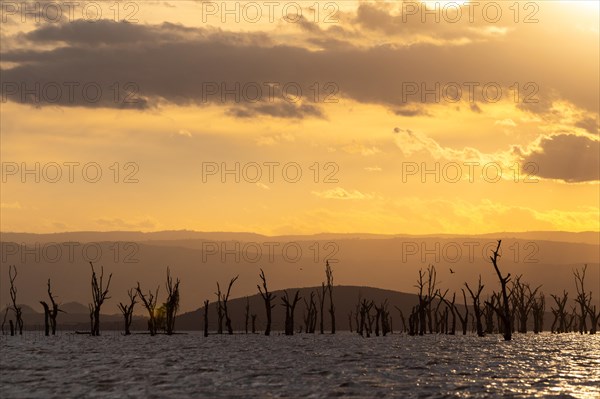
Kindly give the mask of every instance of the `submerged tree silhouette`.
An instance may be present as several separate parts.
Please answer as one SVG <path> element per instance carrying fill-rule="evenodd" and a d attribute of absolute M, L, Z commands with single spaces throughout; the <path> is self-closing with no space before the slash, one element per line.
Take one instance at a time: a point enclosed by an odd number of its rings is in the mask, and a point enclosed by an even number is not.
<path fill-rule="evenodd" d="M 552 294 L 551 295 L 555 302 L 556 308 L 552 307 L 551 310 L 554 316 L 554 320 L 551 329 L 552 332 L 562 333 L 567 332 L 567 314 L 565 310 L 568 298 L 568 293 L 564 289 L 562 297 Z M 558 327 L 556 330 L 555 328 L 558 323 Z"/>
<path fill-rule="evenodd" d="M 21 336 L 22 335 L 23 327 L 22 312 L 22 308 L 17 305 L 17 290 L 15 284 L 15 280 L 17 276 L 17 271 L 16 266 L 10 264 L 9 268 L 10 290 L 10 295 L 12 303 L 12 309 L 15 315 L 16 324 L 16 328 Z M 12 320 L 10 320 L 11 330 L 11 335 L 15 335 L 14 334 L 15 327 L 13 325 Z"/>
<path fill-rule="evenodd" d="M 327 291 L 327 286 L 326 288 L 325 282 L 322 282 L 321 287 L 321 291 L 317 291 L 317 295 L 319 302 L 319 324 L 320 334 L 324 334 L 324 311 L 325 295 Z"/>
<path fill-rule="evenodd" d="M 305 297 L 303 300 L 305 305 L 304 321 L 305 327 L 305 333 L 315 333 L 317 314 L 316 304 L 314 298 L 314 291 L 310 291 L 310 298 L 308 302 Z"/>
<path fill-rule="evenodd" d="M 476 324 L 476 329 L 477 335 L 481 337 L 484 336 L 483 328 L 481 320 L 482 312 L 480 302 L 480 297 L 482 290 L 483 292 L 484 285 L 481 284 L 481 274 L 478 281 L 478 287 L 475 293 L 469 286 L 465 281 L 465 285 L 471 296 L 473 302 L 474 320 Z"/>
<path fill-rule="evenodd" d="M 99 281 L 94 269 L 93 262 L 89 261 L 92 271 L 91 285 L 92 289 L 92 303 L 89 304 L 91 321 L 91 336 L 100 336 L 100 313 L 101 307 L 105 300 L 111 298 L 107 297 L 112 277 L 112 272 L 109 277 L 105 288 L 103 282 L 104 271 L 102 265 Z"/>
<path fill-rule="evenodd" d="M 177 312 L 179 308 L 179 298 L 180 300 L 179 288 L 180 280 L 177 278 L 174 284 L 173 280 L 170 274 L 170 270 L 171 269 L 167 268 L 167 280 L 166 284 L 167 294 L 167 300 L 163 306 L 165 310 L 165 324 L 166 334 L 170 335 L 174 333 L 174 328 L 176 316 Z"/>
<path fill-rule="evenodd" d="M 575 301 L 579 306 L 580 310 L 579 317 L 579 325 L 578 329 L 580 334 L 587 333 L 587 324 L 586 322 L 588 310 L 591 303 L 591 291 L 589 295 L 585 292 L 585 287 L 584 287 L 587 265 L 584 265 L 581 271 L 579 270 L 574 270 L 573 274 L 575 278 L 575 282 L 577 294 Z"/>
<path fill-rule="evenodd" d="M 120 302 L 118 306 L 124 318 L 125 335 L 130 335 L 130 328 L 132 320 L 133 310 L 136 303 L 137 292 L 133 288 L 128 290 L 129 304 L 124 304 Z"/>
<path fill-rule="evenodd" d="M 208 326 L 208 314 L 209 304 L 209 300 L 205 300 L 204 303 L 204 337 L 208 337 L 209 333 L 208 332 L 209 327 Z"/>
<path fill-rule="evenodd" d="M 531 312 L 536 301 L 536 296 L 540 286 L 532 290 L 529 284 L 521 282 L 522 276 L 517 276 L 513 283 L 512 293 L 513 305 L 519 321 L 518 333 L 527 333 L 527 322 L 529 313 Z"/>
<path fill-rule="evenodd" d="M 218 281 L 217 284 L 217 292 L 214 293 L 217 297 L 217 333 L 222 335 L 223 331 L 223 323 L 224 313 L 222 301 L 222 293 L 220 289 L 220 285 Z"/>
<path fill-rule="evenodd" d="M 284 296 L 281 298 L 286 309 L 285 318 L 285 335 L 293 335 L 294 331 L 294 314 L 295 308 L 298 302 L 301 298 L 299 296 L 299 290 L 296 291 L 294 298 L 291 301 L 287 291 L 288 290 L 284 290 Z"/>
<path fill-rule="evenodd" d="M 498 277 L 501 285 L 502 303 L 496 307 L 493 303 L 492 306 L 501 319 L 504 339 L 507 341 L 511 340 L 512 336 L 512 328 L 509 295 L 507 292 L 507 284 L 510 280 L 510 273 L 503 277 L 499 269 L 497 261 L 498 261 L 501 240 L 498 240 L 497 248 L 492 253 L 491 260 Z"/>
<path fill-rule="evenodd" d="M 327 289 L 329 293 L 329 298 L 330 306 L 329 311 L 331 319 L 331 334 L 335 334 L 336 330 L 335 315 L 335 308 L 333 300 L 333 271 L 327 259 L 326 264 L 325 272 L 326 270 Z"/>
<path fill-rule="evenodd" d="M 532 314 L 534 322 L 534 328 L 533 333 L 537 334 L 543 330 L 544 321 L 545 303 L 545 298 L 543 293 L 540 293 L 537 299 L 534 295 L 534 299 L 532 303 Z"/>
<path fill-rule="evenodd" d="M 56 335 L 56 321 L 59 310 L 60 312 L 59 305 L 55 301 L 51 291 L 51 282 L 48 278 L 47 285 L 47 292 L 50 300 L 51 308 L 46 301 L 40 301 L 44 309 L 45 335 L 48 336 L 51 328 L 52 335 Z"/>
<path fill-rule="evenodd" d="M 137 282 L 137 293 L 142 301 L 147 311 L 149 316 L 148 325 L 149 332 L 151 336 L 155 335 L 157 331 L 157 325 L 156 316 L 157 318 L 156 306 L 158 299 L 159 285 L 154 293 L 149 290 L 147 296 L 143 293 L 139 282 Z"/>
<path fill-rule="evenodd" d="M 271 331 L 272 315 L 272 308 L 276 305 L 272 305 L 271 302 L 277 297 L 268 291 L 266 279 L 264 272 L 261 268 L 260 270 L 260 277 L 262 281 L 263 288 L 259 285 L 257 285 L 259 291 L 265 303 L 267 322 L 265 331 L 265 335 L 269 336 Z"/>
<path fill-rule="evenodd" d="M 239 275 L 230 280 L 227 291 L 226 295 L 222 296 L 222 304 L 223 312 L 225 319 L 225 321 L 228 332 L 229 335 L 233 334 L 233 332 L 231 320 L 229 316 L 227 305 L 232 287 L 236 280 L 238 279 Z"/>

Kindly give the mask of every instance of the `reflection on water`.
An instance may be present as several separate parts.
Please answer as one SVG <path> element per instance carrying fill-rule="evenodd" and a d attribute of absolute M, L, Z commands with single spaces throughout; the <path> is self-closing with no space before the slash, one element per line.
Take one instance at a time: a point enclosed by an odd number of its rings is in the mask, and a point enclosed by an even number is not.
<path fill-rule="evenodd" d="M 354 334 L 276 336 L 244 335 L 203 337 L 198 333 L 170 336 L 136 335 L 125 337 L 115 332 L 106 332 L 100 338 L 62 333 L 56 337 L 45 337 L 37 333 L 29 333 L 23 337 L 2 336 L 0 340 L 1 398 L 67 396 L 231 397 L 300 397 L 347 396 L 364 397 L 387 396 L 408 398 L 415 397 L 551 397 L 600 398 L 600 336 L 569 334 L 515 335 L 512 342 L 504 342 L 501 336 L 436 336 L 412 337 L 397 334 L 366 339 Z"/>

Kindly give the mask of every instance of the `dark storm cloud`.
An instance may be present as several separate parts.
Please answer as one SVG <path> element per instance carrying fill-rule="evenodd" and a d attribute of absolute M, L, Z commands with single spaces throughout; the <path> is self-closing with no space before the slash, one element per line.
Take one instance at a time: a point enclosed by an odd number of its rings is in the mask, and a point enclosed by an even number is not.
<path fill-rule="evenodd" d="M 349 98 L 359 102 L 381 104 L 396 110 L 412 105 L 446 101 L 440 94 L 447 83 L 456 81 L 462 88 L 461 99 L 468 99 L 469 91 L 463 82 L 476 82 L 475 101 L 482 102 L 482 85 L 496 82 L 504 89 L 504 98 L 513 98 L 507 88 L 517 82 L 538 82 L 540 99 L 550 90 L 587 109 L 597 110 L 598 100 L 591 81 L 582 86 L 577 81 L 583 75 L 597 80 L 597 74 L 578 63 L 568 75 L 559 65 L 554 68 L 556 53 L 542 53 L 535 39 L 526 43 L 510 40 L 471 44 L 453 47 L 428 44 L 417 44 L 409 46 L 384 45 L 362 48 L 347 44 L 342 46 L 328 38 L 330 45 L 321 51 L 311 51 L 298 45 L 276 45 L 263 33 L 254 34 L 227 32 L 215 29 L 192 28 L 166 23 L 159 25 L 133 25 L 108 21 L 93 24 L 82 22 L 41 27 L 23 36 L 30 42 L 29 50 L 9 50 L 2 53 L 3 62 L 17 63 L 14 67 L 2 70 L 2 96 L 11 100 L 27 103 L 35 102 L 36 95 L 25 95 L 13 86 L 7 87 L 5 82 L 23 84 L 30 89 L 38 82 L 43 87 L 50 82 L 78 82 L 82 86 L 89 82 L 97 82 L 109 93 L 115 82 L 119 83 L 119 101 L 126 97 L 140 100 L 133 105 L 117 101 L 107 95 L 97 101 L 87 101 L 76 91 L 74 100 L 59 99 L 58 104 L 92 107 L 124 107 L 146 108 L 165 102 L 177 104 L 221 104 L 232 108 L 231 114 L 245 117 L 262 114 L 286 117 L 321 116 L 321 104 L 330 92 L 325 86 L 331 82 L 336 87 L 335 98 Z M 271 105 L 285 99 L 285 84 L 293 84 L 301 88 L 301 101 L 292 107 Z M 243 89 L 248 85 L 265 87 L 257 101 L 249 101 Z M 535 57 L 512 57 L 514 51 L 535 53 Z M 573 54 L 563 54 L 561 58 L 586 59 L 575 50 Z M 51 51 L 38 48 L 51 42 L 59 46 Z M 132 81 L 137 89 L 126 91 L 121 86 Z M 436 84 L 440 85 L 436 95 L 427 95 L 424 91 L 434 89 Z M 227 94 L 237 83 L 240 87 L 239 93 Z M 268 82 L 275 82 L 273 93 L 268 93 Z M 408 95 L 408 85 L 418 91 Z M 43 97 L 36 105 L 46 105 Z M 315 81 L 320 89 L 315 93 Z M 213 94 L 215 84 L 220 88 Z"/>
<path fill-rule="evenodd" d="M 538 169 L 535 175 L 543 178 L 558 179 L 568 182 L 577 182 L 596 181 L 600 180 L 600 149 L 599 142 L 586 137 L 566 134 L 564 135 L 557 135 L 542 139 L 539 151 L 535 151 L 524 157 L 523 162 L 532 162 L 537 165 Z"/>
<path fill-rule="evenodd" d="M 413 0 L 402 5 L 393 15 L 391 11 L 391 4 L 385 3 L 361 3 L 357 10 L 356 16 L 353 22 L 368 30 L 377 31 L 390 35 L 426 35 L 432 38 L 445 40 L 463 38 L 473 38 L 489 36 L 484 29 L 476 29 L 490 26 L 481 18 L 473 18 L 473 21 L 469 22 L 469 7 L 461 6 L 456 3 L 447 6 L 445 10 L 437 13 L 438 22 L 435 23 L 436 13 L 425 16 L 422 12 L 423 5 Z M 427 18 L 432 23 L 422 23 L 423 18 Z"/>
<path fill-rule="evenodd" d="M 148 42 L 153 40 L 172 41 L 180 38 L 185 35 L 195 33 L 195 29 L 169 23 L 165 23 L 159 26 L 146 26 L 138 24 L 122 23 L 115 23 L 110 20 L 102 20 L 92 23 L 81 19 L 68 23 L 57 25 L 44 25 L 40 28 L 23 35 L 25 39 L 38 43 L 53 42 L 65 42 L 71 45 L 78 45 L 83 44 L 95 46 L 100 44 L 115 45 L 126 43 Z"/>

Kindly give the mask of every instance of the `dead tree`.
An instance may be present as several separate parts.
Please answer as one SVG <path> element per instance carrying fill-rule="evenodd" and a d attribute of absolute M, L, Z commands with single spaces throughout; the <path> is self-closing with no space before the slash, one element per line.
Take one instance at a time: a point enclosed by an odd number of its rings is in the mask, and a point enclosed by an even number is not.
<path fill-rule="evenodd" d="M 476 324 L 476 331 L 478 336 L 482 337 L 485 335 L 483 329 L 481 320 L 482 312 L 480 304 L 480 297 L 482 290 L 483 292 L 484 285 L 481 284 L 481 276 L 479 276 L 477 292 L 476 294 L 469 286 L 466 282 L 465 285 L 471 296 L 472 297 L 474 314 L 474 320 Z"/>
<path fill-rule="evenodd" d="M 577 318 L 578 318 L 577 309 L 575 306 L 573 306 L 567 322 L 566 332 L 574 332 L 577 328 L 575 324 L 574 323 Z"/>
<path fill-rule="evenodd" d="M 52 335 L 56 335 L 56 321 L 59 310 L 60 312 L 59 306 L 56 302 L 51 292 L 51 284 L 50 279 L 48 279 L 47 286 L 47 292 L 50 300 L 51 306 L 45 301 L 40 301 L 44 309 L 45 335 L 48 336 L 51 328 Z"/>
<path fill-rule="evenodd" d="M 410 336 L 413 336 L 419 333 L 419 317 L 420 307 L 421 306 L 417 305 L 412 308 L 411 313 L 409 316 L 409 327 L 408 332 Z"/>
<path fill-rule="evenodd" d="M 567 314 L 565 310 L 568 298 L 568 294 L 565 289 L 561 298 L 551 293 L 551 295 L 555 302 L 556 308 L 552 307 L 551 309 L 554 316 L 554 320 L 551 329 L 552 332 L 562 333 L 567 332 Z M 558 323 L 558 327 L 556 330 L 554 329 Z"/>
<path fill-rule="evenodd" d="M 430 305 L 433 298 L 427 294 L 423 296 L 423 292 L 425 287 L 424 272 L 421 270 L 419 270 L 419 277 L 415 286 L 418 290 L 418 301 L 419 301 L 417 314 L 418 328 L 418 335 L 424 335 L 426 331 L 427 325 L 427 320 L 426 316 L 430 308 Z M 435 269 L 433 269 L 433 274 L 430 267 L 428 270 L 429 274 L 428 293 L 430 290 L 430 288 L 435 286 Z M 431 283 L 433 276 L 433 286 Z"/>
<path fill-rule="evenodd" d="M 329 310 L 331 321 L 331 334 L 335 334 L 336 330 L 335 315 L 335 308 L 333 298 L 333 273 L 332 269 L 327 259 L 326 264 L 326 269 L 327 289 L 329 293 L 329 298 L 330 306 Z"/>
<path fill-rule="evenodd" d="M 400 332 L 405 332 L 409 330 L 407 330 L 406 321 L 402 311 L 398 306 L 394 306 L 398 311 L 399 313 L 402 325 L 402 331 Z"/>
<path fill-rule="evenodd" d="M 245 317 L 245 334 L 248 334 L 248 325 L 249 321 L 250 307 L 249 299 L 246 295 Z"/>
<path fill-rule="evenodd" d="M 370 336 L 373 331 L 373 323 L 375 319 L 374 315 L 371 315 L 370 310 L 374 303 L 375 302 L 371 301 L 371 306 L 369 306 L 369 308 L 366 313 L 367 326 L 366 327 L 367 334 L 367 338 L 370 337 Z"/>
<path fill-rule="evenodd" d="M 447 308 L 450 312 L 452 316 L 452 322 L 450 330 L 448 333 L 450 335 L 455 335 L 456 327 L 456 314 L 457 312 L 455 304 L 456 295 L 457 294 L 453 293 L 452 301 L 449 301 L 445 299 L 442 300 L 446 303 Z"/>
<path fill-rule="evenodd" d="M 12 264 L 9 268 L 10 290 L 10 295 L 12 303 L 12 309 L 15 315 L 16 324 L 16 328 L 21 336 L 22 335 L 23 327 L 22 312 L 22 308 L 17 305 L 17 290 L 15 284 L 15 280 L 17 276 L 17 268 Z"/>
<path fill-rule="evenodd" d="M 445 296 L 447 295 L 448 291 L 449 290 L 446 290 L 443 295 L 438 289 L 434 294 L 434 299 L 436 295 L 439 298 L 434 311 L 434 329 L 436 333 L 440 333 L 440 324 L 438 318 L 438 314 L 440 306 L 444 303 Z"/>
<path fill-rule="evenodd" d="M 88 305 L 90 321 L 90 326 L 92 332 L 94 329 L 94 308 L 92 304 L 90 302 Z"/>
<path fill-rule="evenodd" d="M 327 291 L 327 286 L 326 288 L 325 282 L 322 282 L 321 291 L 317 291 L 317 298 L 318 296 L 320 310 L 319 311 L 319 322 L 320 334 L 324 334 L 324 311 L 325 295 Z"/>
<path fill-rule="evenodd" d="M 262 281 L 263 288 L 261 289 L 260 285 L 256 285 L 265 303 L 265 307 L 267 320 L 267 323 L 265 331 L 265 335 L 269 336 L 271 331 L 272 315 L 272 308 L 276 305 L 272 305 L 271 302 L 277 297 L 268 291 L 266 279 L 263 269 L 260 269 L 261 273 L 260 272 L 260 277 Z"/>
<path fill-rule="evenodd" d="M 49 316 L 50 310 L 47 303 L 44 301 L 40 301 L 40 303 L 43 307 L 44 311 L 44 326 L 45 336 L 49 336 L 49 330 L 50 332 L 49 325 Z"/>
<path fill-rule="evenodd" d="M 50 324 L 52 335 L 56 335 L 57 321 L 57 316 L 59 312 L 63 312 L 63 311 L 59 309 L 59 305 L 56 302 L 51 292 L 51 288 L 50 279 L 48 279 L 48 295 L 52 306 L 49 315 L 50 320 Z"/>
<path fill-rule="evenodd" d="M 158 298 L 158 294 L 160 286 L 156 289 L 155 293 L 149 290 L 147 298 L 144 294 L 141 289 L 139 281 L 136 289 L 138 295 L 142 301 L 147 311 L 149 316 L 148 325 L 149 332 L 151 336 L 155 335 L 157 331 L 156 312 L 156 306 Z"/>
<path fill-rule="evenodd" d="M 577 296 L 574 301 L 579 305 L 580 310 L 579 319 L 579 325 L 578 329 L 580 334 L 587 333 L 587 324 L 586 322 L 588 309 L 591 302 L 591 291 L 589 296 L 586 294 L 584 286 L 587 265 L 584 265 L 581 271 L 579 270 L 574 270 L 573 272 L 575 279 L 575 283 L 577 292 Z"/>
<path fill-rule="evenodd" d="M 252 334 L 255 334 L 256 332 L 256 320 L 257 316 L 256 314 L 252 314 L 251 317 L 252 330 Z"/>
<path fill-rule="evenodd" d="M 370 321 L 371 317 L 369 313 L 373 305 L 372 301 L 368 302 L 366 299 L 362 299 L 360 311 L 360 326 L 359 333 L 362 337 L 364 331 L 366 332 L 366 336 L 370 338 L 370 331 L 371 333 L 370 327 L 372 324 Z"/>
<path fill-rule="evenodd" d="M 133 288 L 128 290 L 129 301 L 129 305 L 124 304 L 120 302 L 118 306 L 124 318 L 125 335 L 130 335 L 130 327 L 131 325 L 134 306 L 136 303 L 136 297 L 137 295 Z"/>
<path fill-rule="evenodd" d="M 429 333 L 432 334 L 434 329 L 432 315 L 432 309 L 431 305 L 434 298 L 436 294 L 437 273 L 434 265 L 429 265 L 427 269 L 428 276 L 427 283 L 427 297 L 429 299 L 426 305 L 426 310 Z"/>
<path fill-rule="evenodd" d="M 239 277 L 239 275 L 230 280 L 228 287 L 227 292 L 225 296 L 223 296 L 223 311 L 225 319 L 225 323 L 228 331 L 228 334 L 231 335 L 233 334 L 233 330 L 231 320 L 229 316 L 227 305 L 232 287 L 235 282 Z"/>
<path fill-rule="evenodd" d="M 370 313 L 373 306 L 373 302 L 363 299 L 361 303 L 360 318 L 361 326 L 360 331 L 361 337 L 365 332 L 367 338 L 370 337 L 372 329 L 373 318 Z"/>
<path fill-rule="evenodd" d="M 593 307 L 589 304 L 588 303 L 587 310 L 587 311 L 590 317 L 591 322 L 591 326 L 589 330 L 589 334 L 596 334 L 598 325 L 599 325 L 600 315 L 600 311 L 596 309 L 596 305 L 593 305 Z M 590 294 L 590 304 L 591 302 L 591 292 Z"/>
<path fill-rule="evenodd" d="M 492 252 L 491 260 L 500 282 L 501 286 L 502 299 L 503 303 L 494 308 L 501 318 L 503 326 L 503 335 L 505 341 L 511 341 L 512 335 L 511 314 L 510 309 L 509 296 L 507 292 L 507 284 L 510 280 L 510 273 L 503 277 L 499 269 L 497 262 L 499 255 L 501 240 L 498 240 L 498 244 L 496 250 Z"/>
<path fill-rule="evenodd" d="M 209 300 L 205 300 L 204 303 L 204 337 L 208 337 L 209 333 L 208 331 L 209 327 L 208 322 L 208 314 L 209 304 Z"/>
<path fill-rule="evenodd" d="M 381 331 L 383 336 L 384 336 L 388 335 L 386 334 L 391 331 L 391 326 L 389 313 L 388 308 L 388 299 L 386 298 L 382 304 L 380 306 Z"/>
<path fill-rule="evenodd" d="M 223 331 L 223 322 L 224 314 L 222 300 L 222 294 L 220 288 L 219 282 L 217 282 L 217 291 L 215 294 L 217 297 L 217 316 L 218 320 L 217 325 L 217 333 L 222 335 Z"/>
<path fill-rule="evenodd" d="M 178 277 L 174 283 L 170 274 L 170 270 L 167 266 L 167 280 L 165 285 L 167 292 L 167 299 L 163 306 L 165 310 L 165 329 L 167 335 L 172 335 L 174 331 L 176 317 L 179 307 L 179 302 L 180 298 L 179 287 L 180 281 Z"/>
<path fill-rule="evenodd" d="M 299 296 L 299 291 L 297 290 L 293 299 L 294 300 L 290 300 L 287 290 L 284 290 L 284 295 L 281 299 L 286 309 L 285 318 L 285 335 L 294 335 L 294 314 L 297 303 L 301 298 Z"/>
<path fill-rule="evenodd" d="M 92 289 L 92 303 L 90 304 L 93 309 L 93 324 L 91 334 L 93 336 L 100 336 L 100 313 L 101 307 L 105 300 L 111 298 L 107 296 L 112 276 L 112 272 L 109 277 L 105 288 L 103 284 L 103 279 L 104 271 L 102 266 L 99 281 L 95 271 L 92 262 L 90 262 L 92 273 L 91 285 Z"/>
<path fill-rule="evenodd" d="M 532 314 L 534 322 L 533 332 L 536 334 L 543 331 L 544 318 L 545 306 L 545 298 L 543 293 L 540 293 L 538 298 L 534 298 L 532 305 Z"/>
<path fill-rule="evenodd" d="M 517 276 L 513 283 L 512 293 L 513 305 L 519 321 L 518 333 L 527 333 L 527 324 L 528 316 L 532 308 L 536 298 L 537 291 L 539 290 L 540 286 L 539 286 L 532 291 L 528 283 L 521 283 L 521 276 Z"/>
<path fill-rule="evenodd" d="M 457 306 L 456 305 L 454 306 L 456 314 L 458 317 L 461 323 L 462 331 L 463 335 L 466 335 L 467 331 L 468 323 L 468 318 L 469 314 L 465 290 L 461 288 L 461 289 L 463 296 L 465 312 L 464 318 L 462 315 L 459 311 Z"/>
<path fill-rule="evenodd" d="M 9 310 L 11 309 L 7 306 L 5 310 L 3 321 L 1 327 L 2 335 L 5 335 L 5 325 Z"/>
<path fill-rule="evenodd" d="M 494 316 L 496 316 L 495 305 L 496 295 L 493 294 L 490 299 L 484 302 L 485 305 L 483 309 L 483 315 L 485 322 L 485 334 L 492 334 L 494 331 Z"/>
<path fill-rule="evenodd" d="M 314 300 L 314 293 L 315 292 L 311 291 L 310 296 L 310 300 L 307 302 L 306 298 L 303 299 L 305 306 L 304 320 L 305 326 L 305 333 L 315 333 L 317 313 L 316 304 Z"/>

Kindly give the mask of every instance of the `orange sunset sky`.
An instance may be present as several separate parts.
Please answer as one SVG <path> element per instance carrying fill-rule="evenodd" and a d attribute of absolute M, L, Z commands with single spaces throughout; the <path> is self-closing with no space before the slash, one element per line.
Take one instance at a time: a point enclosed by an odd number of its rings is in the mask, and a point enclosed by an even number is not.
<path fill-rule="evenodd" d="M 2 183 L 0 231 L 47 232 L 89 230 L 154 230 L 249 231 L 270 235 L 345 232 L 434 234 L 439 233 L 474 234 L 501 231 L 563 230 L 599 231 L 599 7 L 597 1 L 478 2 L 478 6 L 436 3 L 364 1 L 276 2 L 271 19 L 263 2 L 229 2 L 234 14 L 222 14 L 223 2 L 179 1 L 119 2 L 118 11 L 112 2 L 96 2 L 103 15 L 94 22 L 83 19 L 79 8 L 49 21 L 53 8 L 40 6 L 38 20 L 16 8 L 3 8 L 1 63 L 2 76 L 1 133 Z M 93 85 L 103 91 L 94 103 L 84 98 L 80 87 Z M 233 169 L 239 163 L 240 182 L 231 173 L 221 177 L 222 167 Z M 293 14 L 298 4 L 302 13 L 282 18 L 282 8 Z M 498 4 L 502 17 L 492 22 Z M 68 84 L 73 84 L 73 97 L 69 99 Z M 91 183 L 99 169 L 102 178 Z"/>

